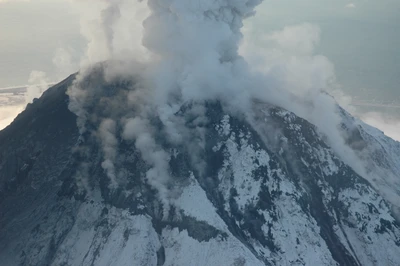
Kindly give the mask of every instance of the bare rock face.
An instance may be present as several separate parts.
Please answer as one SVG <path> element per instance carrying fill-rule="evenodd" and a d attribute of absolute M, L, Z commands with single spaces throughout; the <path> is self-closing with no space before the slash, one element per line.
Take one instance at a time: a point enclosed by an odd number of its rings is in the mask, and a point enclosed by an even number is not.
<path fill-rule="evenodd" d="M 197 103 L 186 103 L 175 115 L 188 129 L 201 126 L 204 138 L 200 149 L 193 153 L 193 140 L 186 140 L 178 145 L 172 145 L 164 138 L 162 126 L 155 117 L 153 122 L 159 133 L 155 137 L 163 148 L 170 151 L 169 165 L 171 180 L 167 187 L 174 192 L 169 208 L 157 197 L 158 192 L 149 183 L 146 176 L 149 166 L 132 143 L 120 137 L 121 129 L 116 131 L 118 156 L 113 166 L 125 177 L 116 187 L 110 188 L 110 180 L 104 169 L 104 152 L 96 135 L 88 132 L 80 136 L 76 123 L 76 116 L 69 111 L 66 91 L 74 80 L 73 76 L 48 90 L 41 98 L 32 104 L 8 127 L 0 133 L 0 262 L 5 265 L 400 265 L 400 227 L 394 216 L 395 208 L 387 194 L 377 193 L 379 188 L 391 188 L 390 193 L 397 193 L 395 186 L 400 165 L 400 145 L 369 126 L 349 127 L 355 120 L 343 111 L 343 128 L 348 131 L 349 142 L 368 153 L 365 159 L 383 172 L 391 174 L 392 180 L 381 179 L 372 184 L 339 159 L 312 124 L 281 108 L 254 102 L 254 120 L 229 113 L 218 101 L 203 103 L 205 118 L 195 124 Z M 126 83 L 108 84 L 101 81 L 104 97 L 114 97 L 113 90 L 123 90 Z M 99 102 L 94 102 L 90 110 L 100 113 Z M 98 128 L 97 120 L 90 120 L 87 127 Z"/>

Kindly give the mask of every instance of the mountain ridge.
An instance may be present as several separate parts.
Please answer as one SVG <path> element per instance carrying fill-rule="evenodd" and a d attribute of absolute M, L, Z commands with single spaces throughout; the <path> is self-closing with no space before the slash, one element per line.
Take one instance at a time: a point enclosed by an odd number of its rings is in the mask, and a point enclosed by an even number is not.
<path fill-rule="evenodd" d="M 164 204 L 146 178 L 149 167 L 131 141 L 118 137 L 117 142 L 118 155 L 114 165 L 125 176 L 119 179 L 117 188 L 110 188 L 110 180 L 102 164 L 105 156 L 100 137 L 89 130 L 98 128 L 105 111 L 96 113 L 96 117 L 87 121 L 87 132 L 80 134 L 76 122 L 76 116 L 68 110 L 67 89 L 74 83 L 74 75 L 51 88 L 16 118 L 14 122 L 0 133 L 0 221 L 4 226 L 0 230 L 0 259 L 9 265 L 151 265 L 312 265 L 397 265 L 400 248 L 400 226 L 391 213 L 390 205 L 365 178 L 361 177 L 336 156 L 316 127 L 296 115 L 281 108 L 261 103 L 255 103 L 253 120 L 227 112 L 218 100 L 200 106 L 196 103 L 185 104 L 175 116 L 183 121 L 188 128 L 201 128 L 204 135 L 203 146 L 194 152 L 188 141 L 173 146 L 166 138 L 162 126 L 155 118 L 155 126 L 158 130 L 157 140 L 170 154 L 169 165 L 173 179 L 166 184 L 172 192 L 171 205 L 166 216 Z M 115 96 L 114 92 L 123 91 L 127 83 L 106 84 L 100 78 L 96 84 L 103 85 L 97 91 L 100 97 L 110 98 Z M 375 142 L 392 143 L 387 138 L 368 135 L 363 126 L 358 128 L 361 139 L 376 149 Z M 387 157 L 397 153 L 395 149 L 386 154 L 386 169 L 396 175 L 396 158 Z M 102 101 L 92 101 L 94 110 L 102 109 Z M 205 119 L 199 119 L 197 108 L 205 108 Z M 381 154 L 387 152 L 387 148 L 382 145 Z M 382 163 L 371 159 L 377 167 Z"/>

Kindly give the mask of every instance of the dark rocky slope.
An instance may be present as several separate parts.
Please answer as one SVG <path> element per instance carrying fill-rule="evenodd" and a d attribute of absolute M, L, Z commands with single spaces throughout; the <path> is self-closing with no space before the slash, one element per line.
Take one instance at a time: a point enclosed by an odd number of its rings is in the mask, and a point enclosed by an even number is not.
<path fill-rule="evenodd" d="M 202 161 L 201 168 L 194 159 L 190 144 L 173 146 L 164 138 L 162 125 L 154 118 L 154 125 L 160 129 L 156 140 L 172 154 L 169 162 L 173 181 L 169 187 L 177 191 L 166 218 L 165 208 L 158 198 L 154 189 L 146 181 L 146 171 L 150 169 L 132 143 L 118 137 L 118 159 L 114 166 L 125 174 L 125 178 L 116 189 L 110 189 L 110 181 L 102 167 L 103 153 L 97 137 L 89 133 L 79 136 L 75 115 L 68 110 L 67 88 L 73 83 L 74 75 L 51 88 L 16 118 L 14 122 L 0 133 L 0 261 L 6 265 L 400 265 L 400 227 L 392 215 L 391 206 L 371 185 L 337 157 L 313 125 L 291 113 L 276 107 L 255 102 L 253 119 L 249 120 L 229 113 L 217 102 L 204 104 L 206 120 L 200 125 L 204 131 L 204 146 L 196 152 L 196 158 Z M 185 121 L 187 128 L 195 128 L 194 104 L 189 103 L 175 115 Z M 117 90 L 123 90 L 127 83 L 107 84 L 99 80 L 103 98 L 114 97 Z M 368 144 L 374 136 L 360 129 L 359 137 Z M 94 101 L 89 110 L 101 114 L 101 102 Z M 88 128 L 97 129 L 99 119 L 88 120 Z"/>

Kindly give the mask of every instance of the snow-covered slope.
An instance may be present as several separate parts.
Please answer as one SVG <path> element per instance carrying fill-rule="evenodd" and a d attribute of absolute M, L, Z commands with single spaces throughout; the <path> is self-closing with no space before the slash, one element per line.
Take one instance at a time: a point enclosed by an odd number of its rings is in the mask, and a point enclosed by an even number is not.
<path fill-rule="evenodd" d="M 219 265 L 400 265 L 400 228 L 392 213 L 390 195 L 381 195 L 380 183 L 391 187 L 398 183 L 396 177 L 400 166 L 398 144 L 372 128 L 360 123 L 352 128 L 358 128 L 359 135 L 352 134 L 353 149 L 364 149 L 365 158 L 371 161 L 371 167 L 391 174 L 391 180 L 387 181 L 384 176 L 371 185 L 372 179 L 360 176 L 338 158 L 312 124 L 283 109 L 260 103 L 254 104 L 253 113 L 244 117 L 229 113 L 218 101 L 203 104 L 205 119 L 200 123 L 193 116 L 198 105 L 191 103 L 184 106 L 174 115 L 187 123 L 188 128 L 201 127 L 204 133 L 201 148 L 194 153 L 190 142 L 174 146 L 163 140 L 162 127 L 158 139 L 171 154 L 169 164 L 174 182 L 170 189 L 176 191 L 168 211 L 146 179 L 146 173 L 149 168 L 134 145 L 120 137 L 117 142 L 118 158 L 114 167 L 125 170 L 126 178 L 116 189 L 110 189 L 110 180 L 102 168 L 103 152 L 98 138 L 93 134 L 80 135 L 76 126 L 76 117 L 67 109 L 68 99 L 65 92 L 75 77 L 70 78 L 51 88 L 14 121 L 11 126 L 0 132 L 0 262 L 7 265 Z M 357 124 L 347 115 L 347 128 Z M 95 120 L 87 122 L 87 128 L 97 128 Z M 359 136 L 365 144 L 357 146 Z M 113 97 L 111 92 L 102 97 Z"/>
<path fill-rule="evenodd" d="M 400 220 L 400 142 L 394 140 L 388 137 L 381 131 L 353 117 L 345 111 L 341 109 L 342 119 L 342 127 L 345 134 L 344 135 L 347 139 L 348 144 L 351 146 L 358 156 L 363 166 L 367 171 L 364 177 L 368 180 L 379 193 L 392 205 L 392 209 L 398 220 Z"/>

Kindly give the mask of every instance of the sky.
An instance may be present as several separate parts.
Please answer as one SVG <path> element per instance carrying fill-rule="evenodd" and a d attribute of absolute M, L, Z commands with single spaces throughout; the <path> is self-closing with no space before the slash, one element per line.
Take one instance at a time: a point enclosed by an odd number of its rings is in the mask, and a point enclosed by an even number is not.
<path fill-rule="evenodd" d="M 267 61 L 250 63 L 259 64 L 259 68 L 266 68 L 269 62 L 276 60 L 288 60 L 294 57 L 311 61 L 315 68 L 320 68 L 323 73 L 334 72 L 336 84 L 351 100 L 354 113 L 369 123 L 382 129 L 393 137 L 400 139 L 397 127 L 400 116 L 400 53 L 396 51 L 400 45 L 400 0 L 355 0 L 351 1 L 341 0 L 265 0 L 257 9 L 257 14 L 246 22 L 244 30 L 246 52 L 251 59 L 251 52 L 266 53 L 263 49 L 266 45 L 279 53 L 266 54 Z M 0 88 L 4 88 L 29 84 L 39 84 L 55 82 L 78 70 L 88 42 L 82 35 L 80 11 L 72 0 L 0 0 Z M 0 94 L 0 129 L 8 124 L 18 112 L 22 110 L 25 103 L 34 98 L 26 95 L 19 100 L 10 100 L 10 95 Z M 323 61 L 317 61 L 313 55 L 324 55 Z M 33 92 L 42 92 L 42 87 L 31 87 Z M 293 71 L 304 71 L 288 62 Z M 258 58 L 254 53 L 253 58 Z"/>

